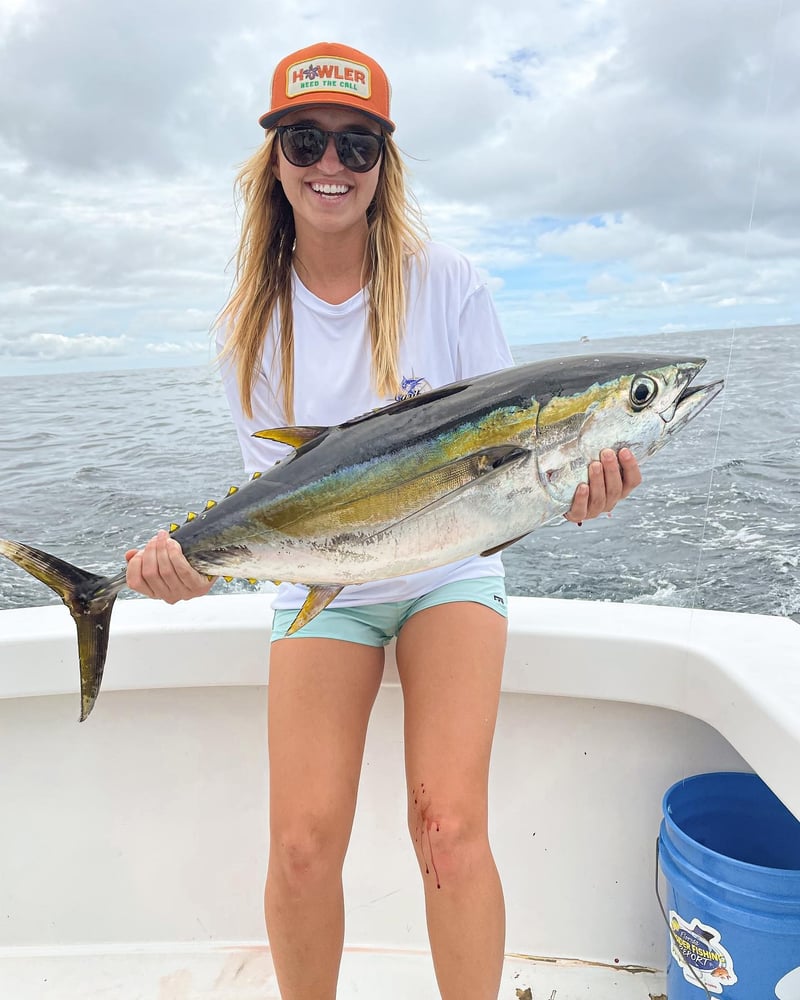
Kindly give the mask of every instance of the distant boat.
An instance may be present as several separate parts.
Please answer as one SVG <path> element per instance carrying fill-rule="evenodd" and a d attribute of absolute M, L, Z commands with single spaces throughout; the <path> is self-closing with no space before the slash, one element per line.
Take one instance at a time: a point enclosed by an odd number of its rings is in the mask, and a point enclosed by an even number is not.
<path fill-rule="evenodd" d="M 589 343 L 591 339 L 587 336 L 582 336 L 580 339 L 580 343 Z"/>

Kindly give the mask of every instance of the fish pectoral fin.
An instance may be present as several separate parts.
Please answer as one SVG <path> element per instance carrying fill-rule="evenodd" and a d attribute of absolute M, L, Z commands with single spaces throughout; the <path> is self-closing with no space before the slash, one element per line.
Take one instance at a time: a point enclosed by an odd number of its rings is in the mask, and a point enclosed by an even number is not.
<path fill-rule="evenodd" d="M 474 482 L 528 457 L 531 452 L 513 443 L 484 448 L 403 478 L 394 474 L 389 461 L 377 487 L 340 490 L 340 497 L 334 497 L 310 511 L 308 504 L 286 502 L 281 509 L 272 510 L 270 517 L 270 528 L 296 537 L 335 534 L 350 530 L 375 534 L 430 509 L 432 505 L 446 500 Z"/>
<path fill-rule="evenodd" d="M 423 490 L 427 487 L 430 495 L 437 499 L 446 497 L 460 490 L 478 480 L 494 474 L 502 468 L 515 464 L 529 456 L 529 451 L 516 445 L 509 444 L 484 448 L 443 464 L 410 481 Z"/>
<path fill-rule="evenodd" d="M 417 500 L 416 504 L 395 503 L 394 510 L 406 512 L 392 521 L 395 525 L 428 512 L 455 496 L 476 482 L 497 475 L 500 471 L 528 458 L 530 452 L 524 448 L 510 444 L 485 448 L 433 469 L 406 483 L 396 490 L 397 497 L 391 497 L 391 491 L 386 495 L 394 500 L 404 499 L 401 492 L 405 492 Z M 418 502 L 425 498 L 428 502 Z"/>
<path fill-rule="evenodd" d="M 271 440 L 290 446 L 296 449 L 318 437 L 329 429 L 324 426 L 288 426 L 261 430 L 251 434 L 256 438 Z"/>
<path fill-rule="evenodd" d="M 486 557 L 496 554 L 518 541 L 527 536 L 531 532 L 527 532 L 523 534 L 484 551 L 480 553 L 481 556 Z"/>
<path fill-rule="evenodd" d="M 287 631 L 286 636 L 292 635 L 316 617 L 339 593 L 342 589 L 342 585 L 332 585 L 330 586 L 315 586 L 311 587 L 303 605 Z"/>

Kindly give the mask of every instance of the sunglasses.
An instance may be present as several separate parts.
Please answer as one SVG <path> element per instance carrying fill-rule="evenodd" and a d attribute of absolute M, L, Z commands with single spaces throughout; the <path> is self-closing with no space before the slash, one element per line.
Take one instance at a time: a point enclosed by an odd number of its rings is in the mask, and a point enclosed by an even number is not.
<path fill-rule="evenodd" d="M 284 156 L 294 166 L 307 167 L 321 160 L 326 150 L 329 138 L 333 138 L 338 157 L 343 166 L 355 172 L 367 172 L 374 168 L 379 159 L 384 146 L 385 138 L 383 134 L 376 134 L 366 131 L 327 131 L 314 125 L 304 124 L 278 126 L 276 129 Z"/>

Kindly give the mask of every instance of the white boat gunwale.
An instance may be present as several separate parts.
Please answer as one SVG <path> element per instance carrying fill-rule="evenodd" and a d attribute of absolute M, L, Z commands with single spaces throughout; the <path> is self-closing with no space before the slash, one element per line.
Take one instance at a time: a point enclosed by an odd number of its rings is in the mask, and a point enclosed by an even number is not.
<path fill-rule="evenodd" d="M 796 816 L 800 817 L 800 780 L 796 763 L 800 758 L 800 626 L 790 618 L 685 608 L 511 596 L 508 603 L 512 626 L 502 688 L 505 692 L 608 700 L 659 707 L 689 715 L 712 726 L 743 756 Z M 156 601 L 119 601 L 112 620 L 108 659 L 97 711 L 102 711 L 102 692 L 213 686 L 266 686 L 269 678 L 270 594 L 212 596 L 171 607 Z M 78 670 L 74 626 L 64 607 L 56 606 L 0 611 L 0 663 L 29 663 L 25 670 L 0 671 L 0 699 L 78 693 Z M 196 638 L 191 662 L 168 651 L 190 633 Z M 391 645 L 382 685 L 400 686 Z M 225 641 L 231 633 L 237 636 L 237 655 L 231 658 Z M 150 654 L 154 642 L 163 650 L 157 658 Z"/>

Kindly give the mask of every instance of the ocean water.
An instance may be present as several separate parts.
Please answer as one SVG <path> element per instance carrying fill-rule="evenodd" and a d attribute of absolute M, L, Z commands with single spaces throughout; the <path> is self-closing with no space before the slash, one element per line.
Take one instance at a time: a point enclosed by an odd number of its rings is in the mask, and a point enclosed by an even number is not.
<path fill-rule="evenodd" d="M 539 529 L 505 552 L 509 593 L 621 602 L 633 602 L 782 615 L 800 613 L 800 344 L 800 325 L 600 340 L 592 343 L 532 345 L 514 350 L 518 362 L 589 352 L 665 353 L 709 358 L 703 378 L 726 377 L 726 389 L 709 408 L 643 468 L 643 485 L 612 513 L 578 526 L 565 522 Z M 153 533 L 242 481 L 240 456 L 219 381 L 211 366 L 157 370 L 0 378 L 0 536 L 27 542 L 95 572 L 115 572 L 124 564 L 124 550 L 144 543 Z M 59 603 L 57 596 L 6 560 L 0 558 L 0 609 Z M 253 589 L 242 581 L 218 585 L 218 592 Z"/>

